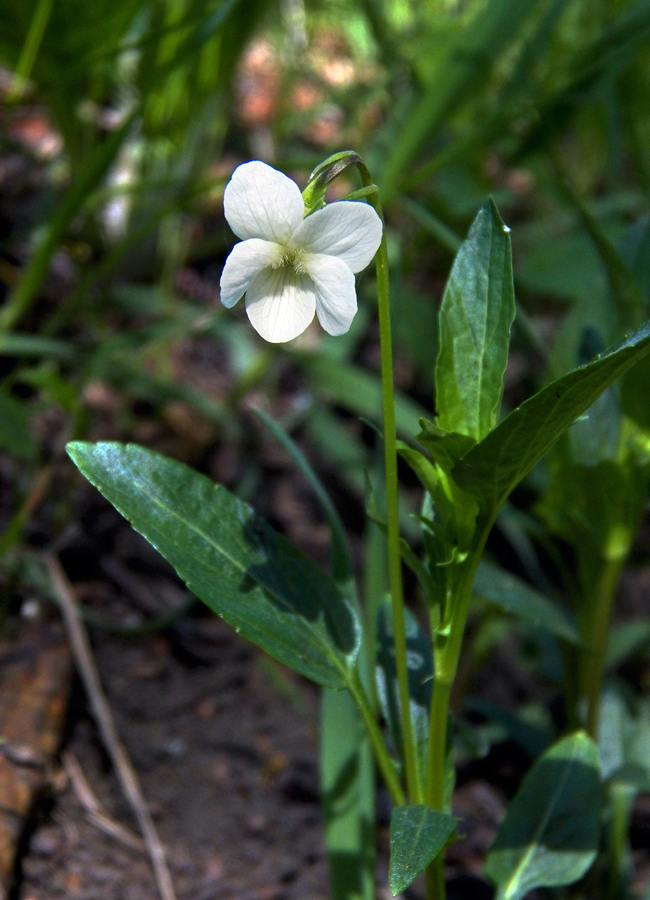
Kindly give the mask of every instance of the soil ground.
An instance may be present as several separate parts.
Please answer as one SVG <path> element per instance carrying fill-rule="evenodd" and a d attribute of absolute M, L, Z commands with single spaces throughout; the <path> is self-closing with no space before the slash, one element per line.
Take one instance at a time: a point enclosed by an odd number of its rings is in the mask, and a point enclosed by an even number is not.
<path fill-rule="evenodd" d="M 272 684 L 259 656 L 214 617 L 187 620 L 192 629 L 186 643 L 200 645 L 200 656 L 187 649 L 184 660 L 166 637 L 156 636 L 129 641 L 101 634 L 95 640 L 96 661 L 122 738 L 135 767 L 165 847 L 179 900 L 207 900 L 231 897 L 277 900 L 309 896 L 318 900 L 327 896 L 314 735 L 315 699 L 302 685 L 300 689 L 308 719 L 289 704 Z M 157 896 L 147 855 L 104 834 L 86 815 L 72 780 L 65 776 L 57 785 L 26 846 L 17 898 L 23 899 L 146 900 Z M 64 747 L 81 768 L 105 813 L 113 820 L 133 828 L 132 819 L 78 688 L 74 691 L 70 733 Z"/>

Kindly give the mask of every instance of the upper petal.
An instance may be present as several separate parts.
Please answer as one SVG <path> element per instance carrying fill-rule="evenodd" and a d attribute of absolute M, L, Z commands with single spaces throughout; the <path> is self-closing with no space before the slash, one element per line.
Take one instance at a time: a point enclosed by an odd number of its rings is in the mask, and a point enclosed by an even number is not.
<path fill-rule="evenodd" d="M 276 343 L 289 341 L 301 334 L 312 321 L 315 311 L 315 295 L 313 283 L 307 275 L 298 275 L 292 267 L 281 267 L 274 269 L 265 269 L 255 278 L 246 293 L 246 310 L 252 325 L 265 340 Z"/>
<path fill-rule="evenodd" d="M 286 242 L 304 217 L 304 203 L 300 190 L 295 182 L 282 173 L 260 161 L 253 161 L 237 166 L 224 192 L 224 214 L 233 232 L 242 239 L 259 238 L 270 241 Z"/>
<path fill-rule="evenodd" d="M 251 282 L 262 270 L 272 265 L 278 258 L 282 251 L 278 245 L 272 242 L 259 239 L 249 239 L 235 245 L 227 259 L 220 280 L 221 301 L 225 307 L 232 307 L 248 289 Z"/>
<path fill-rule="evenodd" d="M 309 255 L 305 261 L 308 271 L 316 290 L 316 311 L 320 324 L 330 335 L 339 335 L 347 332 L 357 311 L 357 303 L 354 274 L 349 267 L 342 259 L 327 255 Z"/>
<path fill-rule="evenodd" d="M 380 245 L 383 227 L 381 219 L 373 208 L 366 203 L 355 201 L 336 201 L 313 213 L 301 222 L 292 235 L 292 243 L 304 248 L 310 253 L 336 256 L 347 264 L 353 273 L 360 271 L 370 263 Z"/>

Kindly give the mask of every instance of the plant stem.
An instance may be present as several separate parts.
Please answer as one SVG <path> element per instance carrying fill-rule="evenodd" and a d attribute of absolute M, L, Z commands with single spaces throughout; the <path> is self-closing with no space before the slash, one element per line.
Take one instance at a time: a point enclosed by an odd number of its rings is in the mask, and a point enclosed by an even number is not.
<path fill-rule="evenodd" d="M 578 716 L 584 720 L 586 729 L 594 740 L 598 740 L 601 695 L 608 635 L 612 609 L 615 598 L 617 585 L 624 558 L 617 554 L 614 558 L 605 557 L 592 573 L 594 577 L 589 579 L 589 588 L 581 591 L 580 627 L 584 648 L 580 650 L 577 676 Z"/>
<path fill-rule="evenodd" d="M 427 805 L 442 812 L 445 805 L 445 771 L 448 711 L 452 680 L 438 673 L 437 666 L 433 684 L 430 715 L 429 748 L 429 762 L 426 801 Z M 445 855 L 443 850 L 426 869 L 426 900 L 445 900 L 446 894 L 444 870 Z"/>
<path fill-rule="evenodd" d="M 491 521 L 479 530 L 474 545 L 464 561 L 458 564 L 457 577 L 452 579 L 447 603 L 451 604 L 451 619 L 449 628 L 434 635 L 434 675 L 429 722 L 429 732 L 428 765 L 425 802 L 429 806 L 440 811 L 446 811 L 445 783 L 447 744 L 447 726 L 451 693 L 458 665 L 474 579 L 485 541 L 491 526 Z M 434 860 L 426 870 L 426 900 L 445 900 L 444 850 Z"/>
<path fill-rule="evenodd" d="M 51 13 L 55 0 L 40 0 L 31 19 L 27 35 L 15 69 L 13 79 L 8 92 L 6 100 L 11 103 L 19 99 L 25 85 L 31 74 Z"/>
<path fill-rule="evenodd" d="M 444 807 L 444 783 L 447 735 L 447 721 L 452 682 L 445 673 L 439 673 L 436 665 L 436 673 L 434 677 L 430 715 L 429 752 L 429 764 L 426 801 L 429 806 L 438 810 L 442 811 Z"/>
<path fill-rule="evenodd" d="M 412 803 L 423 803 L 423 793 L 410 708 L 401 557 L 400 549 L 396 427 L 394 395 L 387 244 L 384 229 L 376 261 L 379 322 L 384 433 L 386 502 L 389 584 L 392 602 L 392 618 L 397 679 L 400 705 L 404 763 L 408 796 Z M 377 189 L 368 194 L 368 198 L 383 221 L 383 213 Z M 373 183 L 365 166 L 358 165 L 364 187 L 371 187 Z"/>
<path fill-rule="evenodd" d="M 406 799 L 394 765 L 389 755 L 375 715 L 360 680 L 359 674 L 355 674 L 353 681 L 348 684 L 348 688 L 359 710 L 366 729 L 379 768 L 392 800 L 396 806 L 405 805 Z"/>

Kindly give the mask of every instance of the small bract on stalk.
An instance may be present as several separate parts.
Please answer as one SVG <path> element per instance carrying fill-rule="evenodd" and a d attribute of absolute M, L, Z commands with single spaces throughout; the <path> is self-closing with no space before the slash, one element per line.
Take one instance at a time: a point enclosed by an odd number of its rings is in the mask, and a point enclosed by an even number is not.
<path fill-rule="evenodd" d="M 242 242 L 236 244 L 226 262 L 221 278 L 221 301 L 227 307 L 233 307 L 245 293 L 247 314 L 253 326 L 264 339 L 273 343 L 290 341 L 306 329 L 316 314 L 321 325 L 331 335 L 347 333 L 357 309 L 354 274 L 364 269 L 373 259 L 382 238 L 382 222 L 373 208 L 365 203 L 345 200 L 332 203 L 305 216 L 305 203 L 297 184 L 282 173 L 259 160 L 238 166 L 224 192 L 224 212 L 230 226 Z"/>

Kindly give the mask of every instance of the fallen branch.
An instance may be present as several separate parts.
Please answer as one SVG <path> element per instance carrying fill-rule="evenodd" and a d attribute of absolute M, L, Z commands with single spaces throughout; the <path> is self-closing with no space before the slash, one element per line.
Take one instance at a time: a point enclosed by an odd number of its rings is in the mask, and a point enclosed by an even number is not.
<path fill-rule="evenodd" d="M 79 615 L 78 602 L 73 589 L 57 557 L 50 554 L 45 557 L 45 563 L 61 608 L 75 662 L 101 736 L 125 796 L 131 807 L 144 839 L 151 862 L 161 900 L 176 900 L 175 894 L 163 847 L 144 799 L 137 777 L 126 751 L 119 737 L 110 709 L 103 692 L 93 657 L 87 633 Z"/>

